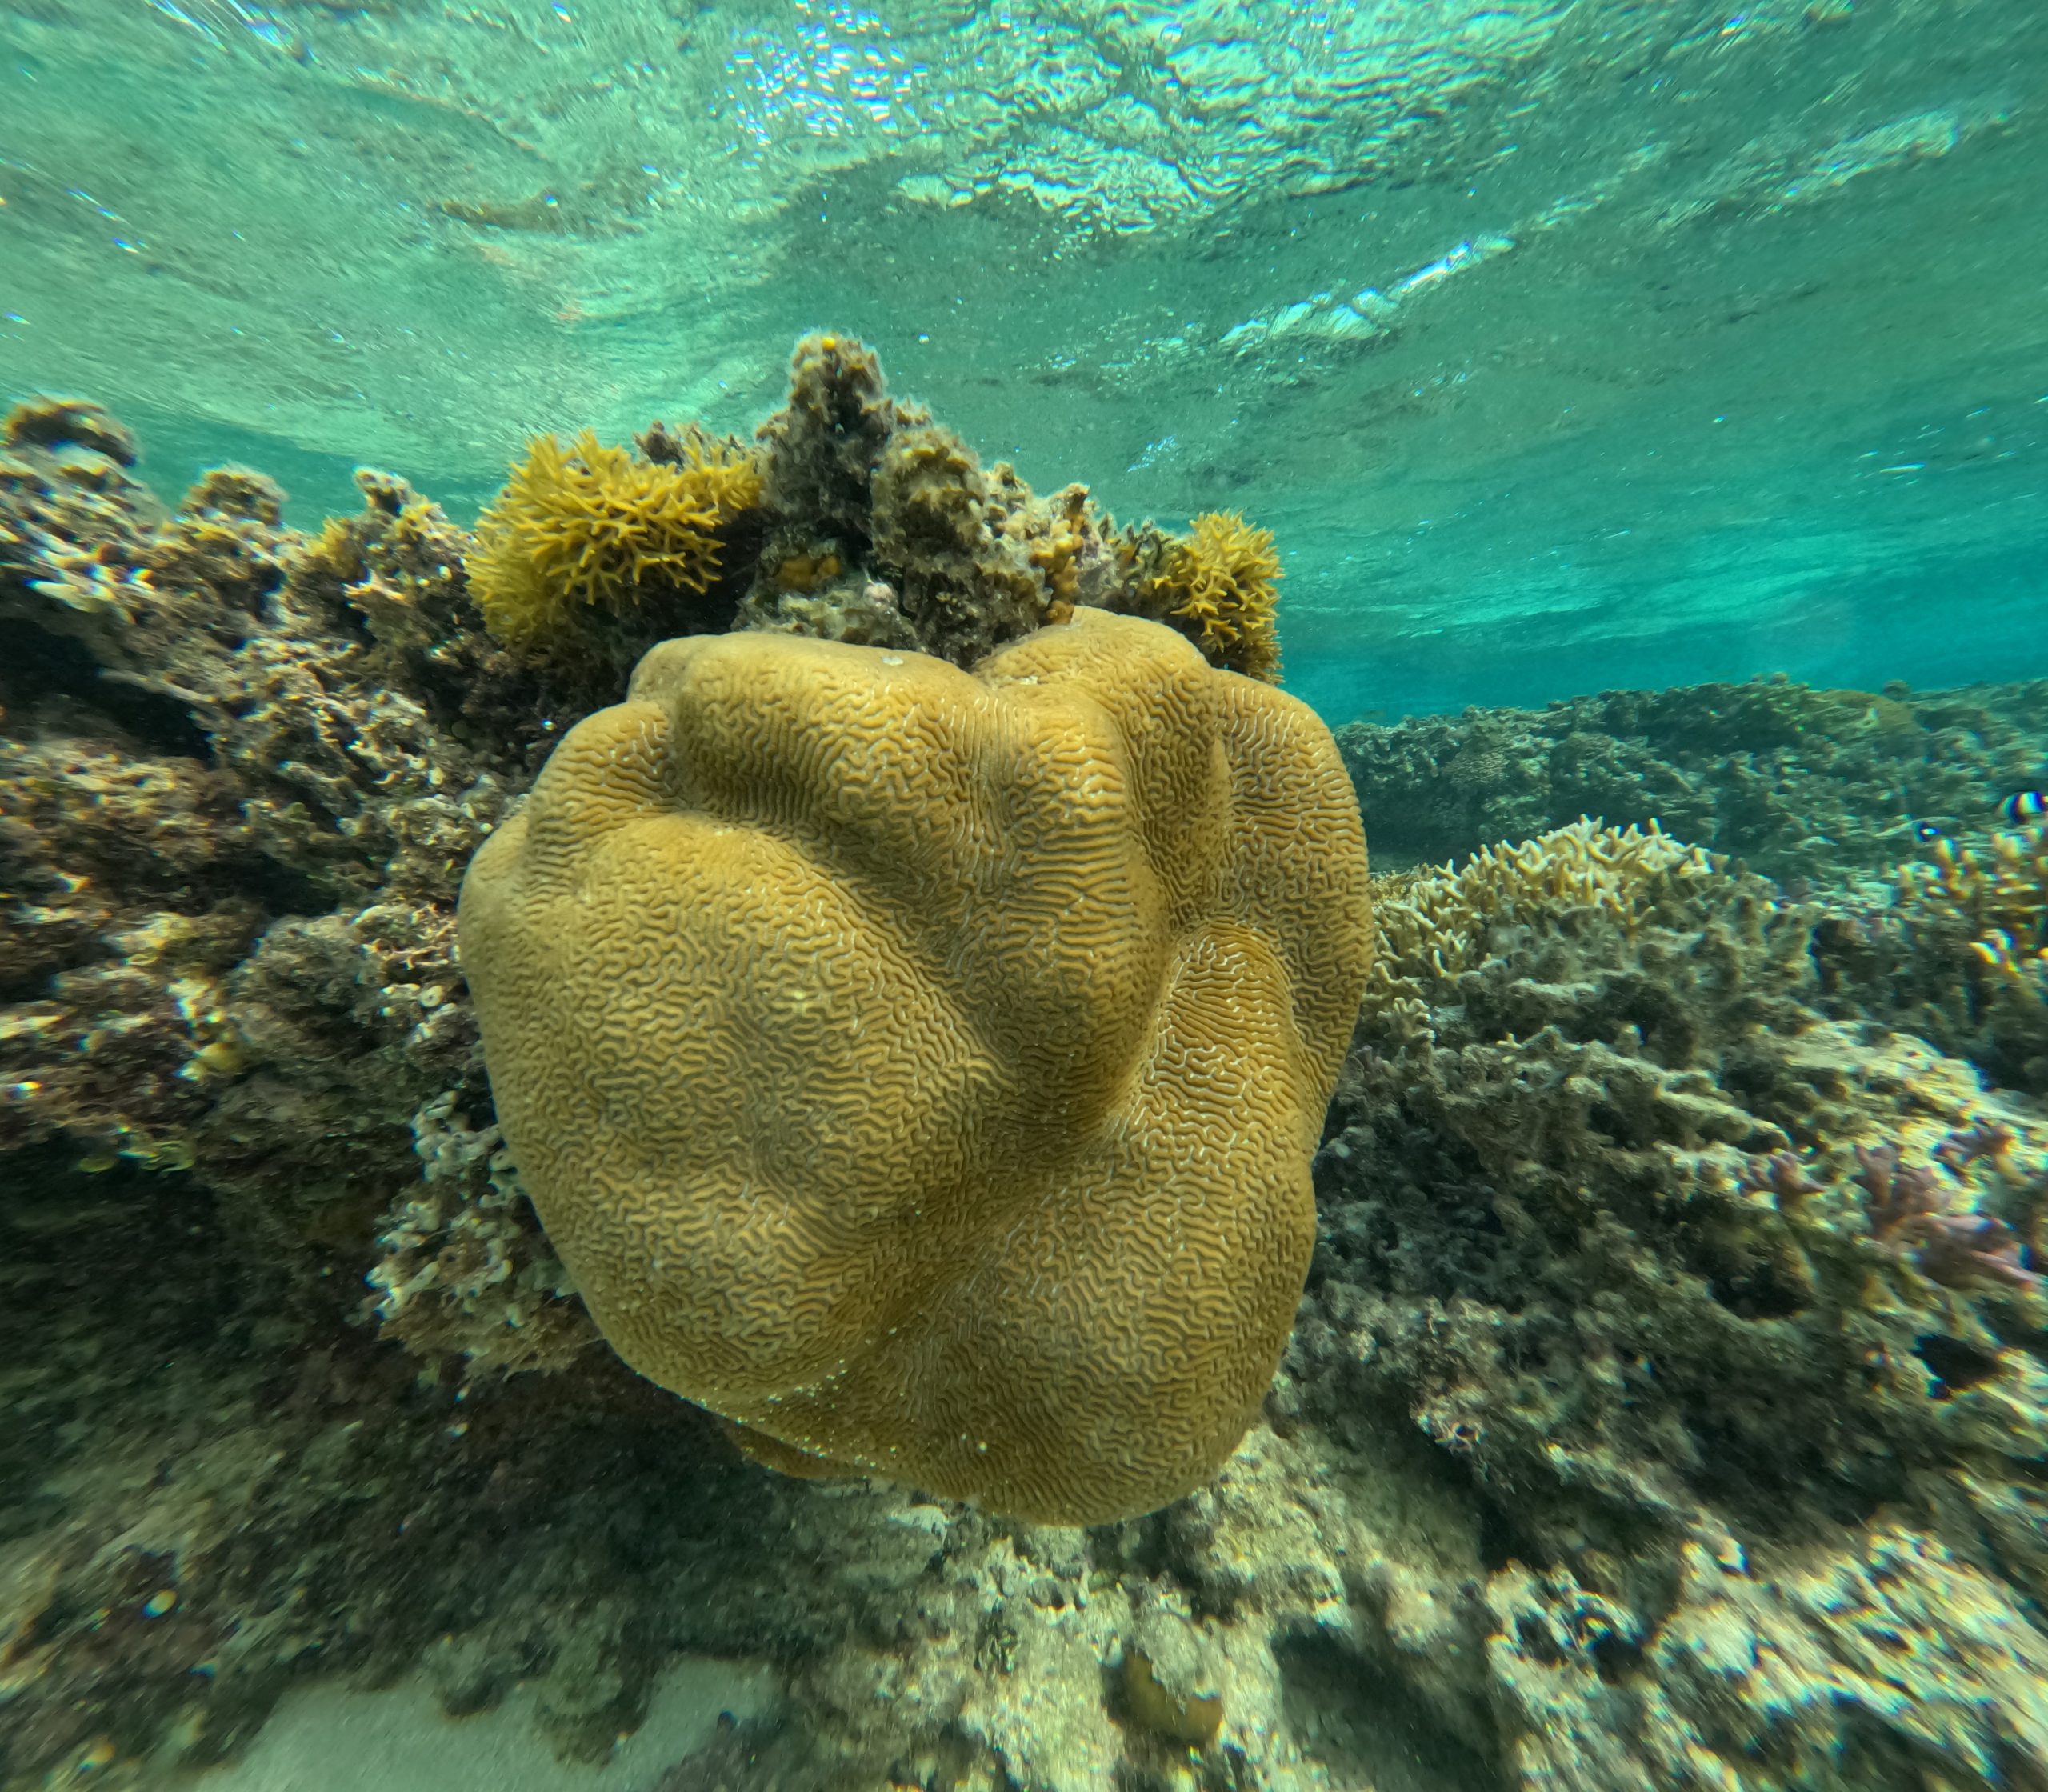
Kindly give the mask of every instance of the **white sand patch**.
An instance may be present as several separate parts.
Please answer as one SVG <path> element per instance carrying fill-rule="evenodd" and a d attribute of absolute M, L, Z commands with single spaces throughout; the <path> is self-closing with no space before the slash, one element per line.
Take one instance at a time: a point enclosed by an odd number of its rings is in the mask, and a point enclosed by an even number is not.
<path fill-rule="evenodd" d="M 315 1685 L 286 1694 L 250 1748 L 237 1760 L 212 1769 L 178 1774 L 171 1782 L 176 1792 L 650 1792 L 665 1770 L 711 1738 L 722 1711 L 742 1719 L 772 1709 L 778 1698 L 778 1684 L 769 1670 L 745 1663 L 692 1658 L 676 1665 L 657 1680 L 645 1722 L 617 1745 L 607 1762 L 594 1765 L 559 1762 L 536 1723 L 537 1699 L 530 1687 L 520 1685 L 495 1707 L 460 1719 L 446 1717 L 430 1687 L 418 1682 L 378 1692 L 354 1690 L 343 1684 Z"/>

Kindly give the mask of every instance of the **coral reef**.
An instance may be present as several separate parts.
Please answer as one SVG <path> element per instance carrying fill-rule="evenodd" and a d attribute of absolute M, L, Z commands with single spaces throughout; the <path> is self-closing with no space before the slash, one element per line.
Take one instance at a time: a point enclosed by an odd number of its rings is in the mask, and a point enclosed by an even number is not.
<path fill-rule="evenodd" d="M 102 1174 L 121 1164 L 200 1180 L 249 1230 L 251 1270 L 316 1278 L 328 1264 L 320 1240 L 339 1234 L 366 1249 L 375 1211 L 418 1177 L 407 1118 L 438 1093 L 482 1075 L 462 982 L 452 963 L 454 894 L 462 866 L 526 776 L 526 754 L 548 730 L 530 709 L 516 726 L 497 726 L 532 689 L 488 644 L 464 592 L 462 534 L 398 480 L 366 474 L 363 515 L 334 522 L 314 542 L 280 526 L 277 488 L 238 469 L 207 474 L 173 516 L 90 442 L 122 441 L 98 415 L 72 406 L 36 409 L 0 464 L 0 509 L 10 546 L 0 559 L 1 766 L 9 782 L 0 862 L 10 906 L 0 964 L 0 1147 Z"/>
<path fill-rule="evenodd" d="M 850 337 L 820 334 L 796 345 L 787 403 L 760 426 L 754 447 L 657 422 L 629 450 L 603 446 L 586 430 L 566 447 L 553 435 L 537 438 L 479 524 L 468 574 L 491 634 L 530 674 L 549 678 L 579 713 L 608 702 L 639 656 L 660 639 L 739 626 L 922 651 L 969 669 L 999 646 L 1069 615 L 1077 603 L 1167 622 L 1194 642 L 1214 665 L 1278 682 L 1272 536 L 1234 516 L 1200 516 L 1187 537 L 1170 537 L 1150 524 L 1119 530 L 1078 484 L 1041 498 L 1004 462 L 985 470 L 973 450 L 920 405 L 890 397 L 874 353 Z"/>
<path fill-rule="evenodd" d="M 871 535 L 873 479 L 891 435 L 899 429 L 930 424 L 929 412 L 890 398 L 875 354 L 854 338 L 828 334 L 803 338 L 792 351 L 790 395 L 783 409 L 762 425 L 758 435 L 764 451 L 764 500 L 775 522 L 764 561 L 778 566 L 798 554 L 834 556 L 843 566 L 863 558 Z M 809 541 L 788 538 L 790 530 L 807 529 Z"/>
<path fill-rule="evenodd" d="M 1587 814 L 1617 826 L 1658 821 L 1674 836 L 1742 858 L 1753 869 L 1778 878 L 1832 881 L 1857 867 L 1889 874 L 1926 850 L 1922 837 L 1937 830 L 1962 838 L 1992 829 L 1999 803 L 2013 790 L 2039 780 L 2048 722 L 2048 682 L 1922 693 L 1895 684 L 1878 693 L 1818 690 L 1778 677 L 1742 684 L 1705 684 L 1662 691 L 1616 691 L 1554 702 L 1542 710 L 1498 710 L 1412 718 L 1392 726 L 1354 722 L 1337 730 L 1382 862 L 1390 867 L 1462 855 L 1482 845 L 1530 838 Z"/>
<path fill-rule="evenodd" d="M 2048 686 L 1854 694 L 1761 682 L 1346 730 L 1350 766 L 1385 858 L 1460 858 L 1377 882 L 1381 946 L 1314 1167 L 1319 1218 L 1307 1289 L 1264 1409 L 1213 1481 L 1155 1514 L 1082 1530 L 1003 1521 L 913 1489 L 771 1474 L 603 1347 L 508 1161 L 454 935 L 455 884 L 477 843 L 505 826 L 550 746 L 620 690 L 494 640 L 469 590 L 470 538 L 402 481 L 366 473 L 361 511 L 301 536 L 260 474 L 222 469 L 170 510 L 137 482 L 133 438 L 90 405 L 47 399 L 18 409 L 0 435 L 0 1790 L 154 1786 L 246 1746 L 283 1689 L 312 1674 L 418 1677 L 457 1714 L 526 1689 L 563 1755 L 602 1761 L 678 1654 L 732 1656 L 772 1672 L 782 1700 L 674 1766 L 669 1786 L 974 1791 L 1639 1791 L 1646 1786 L 1871 1792 L 2048 1784 L 2048 1130 L 2038 1100 L 2038 835 L 1994 829 L 1998 801 L 2040 778 Z M 1135 611 L 1166 536 L 1110 526 L 1076 487 L 1041 500 L 888 397 L 866 351 L 835 338 L 802 349 L 790 405 L 762 438 L 759 541 L 721 566 L 758 624 L 965 657 L 1062 603 Z M 649 464 L 682 466 L 689 432 L 642 437 Z M 995 568 L 985 626 L 960 610 L 981 566 Z M 876 498 L 889 444 L 929 450 Z"/>
<path fill-rule="evenodd" d="M 295 606 L 317 616 L 340 618 L 353 634 L 367 633 L 368 649 L 358 663 L 359 675 L 405 692 L 422 705 L 435 726 L 500 774 L 522 782 L 551 747 L 556 730 L 584 712 L 562 683 L 510 654 L 490 636 L 467 582 L 470 537 L 400 478 L 365 468 L 356 474 L 364 506 L 353 515 L 333 518 L 290 562 L 288 584 Z"/>
<path fill-rule="evenodd" d="M 1485 1595 L 1505 1757 L 1526 1783 L 1714 1784 L 1768 1737 L 1783 1767 L 1752 1783 L 1898 1784 L 1916 1750 L 1930 1749 L 1966 1777 L 2010 1748 L 2041 1772 L 2048 1733 L 2028 1717 L 2048 1644 L 2030 1613 L 2048 1566 L 2030 1468 L 2048 1440 L 2048 1370 L 2034 1270 L 2019 1260 L 2048 1203 L 2048 1126 L 1920 1042 L 1868 1022 L 1828 1019 L 1810 942 L 1822 912 L 1654 835 L 1615 834 L 1583 824 L 1518 849 L 1381 882 L 1384 948 L 1318 1162 L 1324 1233 L 1282 1404 L 1302 1422 L 1341 1430 L 1370 1410 L 1399 1412 L 1446 1455 L 1490 1518 L 1497 1565 Z M 1770 1654 L 1796 1666 L 1768 1693 L 1759 1663 Z"/>
<path fill-rule="evenodd" d="M 542 1216 L 610 1341 L 643 1374 L 804 1454 L 1045 1522 L 1094 1522 L 1161 1506 L 1212 1474 L 1249 1423 L 1286 1336 L 1312 1237 L 1307 1165 L 1370 954 L 1364 845 L 1342 768 L 1322 725 L 1293 699 L 1214 671 L 1171 630 L 1087 610 L 962 672 L 926 656 L 750 634 L 670 642 L 642 661 L 626 703 L 585 720 L 557 749 L 526 806 L 477 856 L 462 896 L 461 935 L 502 1124 Z"/>
<path fill-rule="evenodd" d="M 928 640 L 938 657 L 971 666 L 996 645 L 1071 614 L 1071 601 L 1059 597 L 1057 582 L 1009 526 L 1013 514 L 1003 489 L 1006 470 L 999 468 L 994 482 L 984 475 L 975 455 L 950 431 L 925 423 L 896 431 L 887 442 L 874 476 L 872 557 L 875 570 L 893 577 L 900 606 L 920 640 Z"/>
<path fill-rule="evenodd" d="M 135 466 L 139 449 L 133 434 L 109 415 L 102 406 L 90 402 L 48 397 L 30 398 L 13 406 L 0 428 L 0 439 L 9 448 L 39 448 L 55 453 L 74 448 L 127 469 Z"/>

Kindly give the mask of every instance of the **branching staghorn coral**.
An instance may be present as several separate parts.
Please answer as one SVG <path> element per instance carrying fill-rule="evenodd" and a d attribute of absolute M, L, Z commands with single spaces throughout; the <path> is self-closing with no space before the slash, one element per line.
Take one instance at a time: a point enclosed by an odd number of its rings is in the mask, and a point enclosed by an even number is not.
<path fill-rule="evenodd" d="M 1928 861 L 1906 865 L 1898 874 L 1892 909 L 1872 918 L 1876 935 L 1903 936 L 1892 948 L 1901 961 L 1886 993 L 1901 1005 L 1900 1021 L 1951 1049 L 1960 1046 L 2002 1082 L 2038 1093 L 2048 1093 L 2048 826 L 1994 834 L 1982 850 L 1938 838 Z"/>
<path fill-rule="evenodd" d="M 2038 998 L 2048 1002 L 2048 826 L 1994 835 L 1983 855 L 1968 847 L 1958 849 L 1946 838 L 1935 842 L 1934 863 L 1910 866 L 1900 874 L 1901 889 L 1909 904 L 1945 913 L 1965 922 L 1974 934 L 1970 948 L 1978 962 L 2001 978 L 2026 986 Z"/>
<path fill-rule="evenodd" d="M 1713 864 L 1706 852 L 1670 839 L 1652 822 L 1648 829 L 1609 830 L 1582 816 L 1578 822 L 1518 844 L 1483 847 L 1462 869 L 1444 865 L 1376 878 L 1373 887 L 1380 947 L 1368 982 L 1367 1002 L 1374 1006 L 1418 1002 L 1426 983 L 1448 978 L 1477 964 L 1486 955 L 1490 930 L 1554 919 L 1578 909 L 1631 928 L 1657 897 L 1657 880 L 1667 876 L 1681 880 L 1710 877 Z"/>

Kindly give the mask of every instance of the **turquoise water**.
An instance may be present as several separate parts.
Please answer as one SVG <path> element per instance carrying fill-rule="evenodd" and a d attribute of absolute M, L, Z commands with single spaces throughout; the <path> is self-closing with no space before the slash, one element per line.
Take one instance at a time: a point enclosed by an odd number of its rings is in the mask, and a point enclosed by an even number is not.
<path fill-rule="evenodd" d="M 2021 1792 L 2048 1785 L 2048 12 L 2037 0 L 1042 0 L 0 1 L 0 1792 Z M 1219 512 L 1272 533 L 1282 690 L 1261 682 L 1262 552 L 1202 586 Z M 534 440 L 597 437 L 549 487 Z"/>
<path fill-rule="evenodd" d="M 776 398 L 786 344 L 805 327 L 852 328 L 878 347 L 894 381 L 1044 490 L 1080 478 L 1121 517 L 1246 507 L 1282 536 L 1292 684 L 1333 720 L 1784 669 L 1824 683 L 1942 682 L 2043 669 L 2042 631 L 2029 627 L 2048 425 L 2040 131 L 2048 20 L 2026 5 L 1766 0 L 1753 6 L 1412 0 L 1355 6 L 13 6 L 2 19 L 0 182 L 7 271 L 0 386 L 86 393 L 130 418 L 166 489 L 224 454 L 268 469 L 294 492 L 295 518 L 345 506 L 354 464 L 390 466 L 464 514 L 488 496 L 526 434 L 587 425 L 617 440 L 657 414 L 746 427 Z M 1372 318 L 1334 307 L 1366 288 L 1380 295 Z"/>

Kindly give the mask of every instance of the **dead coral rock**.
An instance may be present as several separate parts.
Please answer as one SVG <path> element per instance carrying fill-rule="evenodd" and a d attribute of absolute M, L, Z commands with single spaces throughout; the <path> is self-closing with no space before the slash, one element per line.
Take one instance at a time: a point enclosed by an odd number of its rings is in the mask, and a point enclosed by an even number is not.
<path fill-rule="evenodd" d="M 0 788 L 6 792 L 6 812 L 0 814 L 0 890 L 6 892 L 8 926 L 0 934 L 0 995 L 32 995 L 54 970 L 88 962 L 106 949 L 102 944 L 147 909 L 195 914 L 241 896 L 242 886 L 261 871 L 238 811 L 234 782 L 196 760 L 146 756 L 106 738 L 38 730 L 33 711 L 21 736 L 0 738 Z M 53 730 L 79 724 L 53 704 L 43 714 Z"/>
<path fill-rule="evenodd" d="M 929 413 L 890 398 L 877 357 L 863 343 L 840 334 L 818 334 L 801 339 L 792 354 L 788 402 L 757 433 L 765 452 L 763 502 L 779 529 L 798 524 L 821 542 L 836 543 L 849 564 L 863 562 L 869 542 L 873 510 L 872 482 L 889 439 L 897 429 L 929 422 Z"/>
<path fill-rule="evenodd" d="M 366 630 L 372 643 L 361 665 L 364 678 L 407 693 L 421 703 L 435 725 L 501 776 L 529 776 L 562 730 L 574 723 L 589 705 L 541 670 L 523 663 L 490 637 L 467 579 L 468 534 L 398 476 L 365 467 L 355 474 L 364 507 L 353 516 L 330 518 L 318 536 L 302 540 L 286 557 L 287 602 L 293 610 L 318 618 L 324 629 L 354 637 Z"/>
<path fill-rule="evenodd" d="M 550 1680 L 544 1734 L 565 1750 L 586 1751 L 638 1721 L 635 1696 L 674 1646 L 719 1655 L 801 1653 L 796 1626 L 812 1614 L 774 1590 L 786 1522 L 754 1474 L 734 1465 L 703 1422 L 593 1352 L 568 1374 L 459 1385 L 344 1323 L 337 1309 L 354 1292 L 341 1278 L 294 1286 L 284 1306 L 252 1241 L 185 1176 L 142 1177 L 130 1166 L 89 1178 L 14 1157 L 0 1188 L 0 1345 L 9 1362 L 8 1446 L 0 1461 L 9 1535 L 0 1542 L 0 1783 L 63 1782 L 97 1736 L 115 1736 L 126 1759 L 194 1770 L 242 1749 L 295 1674 L 356 1670 L 387 1682 L 451 1632 L 517 1677 Z M 686 1637 L 666 1619 L 622 1626 L 620 1611 L 653 1617 L 643 1594 L 656 1579 L 690 1616 Z M 599 1738 L 591 1693 L 608 1679 L 617 1698 Z M 749 1610 L 742 1619 L 722 1595 L 737 1588 Z M 870 1602 L 858 1621 L 878 1627 L 882 1616 Z"/>
<path fill-rule="evenodd" d="M 186 1151 L 218 1066 L 232 1058 L 218 987 L 262 924 L 256 890 L 267 882 L 266 866 L 240 819 L 235 782 L 196 759 L 150 756 L 132 739 L 61 697 L 47 695 L 6 719 L 21 731 L 0 738 L 0 1149 L 59 1144 L 77 1162 L 165 1162 Z"/>
<path fill-rule="evenodd" d="M 3 427 L 5 446 L 12 448 L 33 447 L 53 451 L 73 446 L 102 455 L 122 467 L 133 467 L 139 456 L 134 436 L 100 406 L 89 401 L 38 397 L 18 403 L 7 414 Z"/>
<path fill-rule="evenodd" d="M 117 460 L 96 452 L 66 454 L 44 444 L 40 427 L 30 427 L 0 451 L 0 625 L 8 628 L 10 652 L 0 659 L 0 702 L 14 708 L 26 697 L 100 682 L 101 676 L 132 677 L 148 656 L 131 651 L 134 637 L 156 621 L 175 618 L 170 633 L 193 618 L 195 607 L 178 594 L 163 595 L 150 590 L 142 561 L 150 534 L 167 520 L 160 502 Z M 93 694 L 142 709 L 139 699 L 102 689 Z M 154 628 L 151 646 L 161 648 L 166 630 Z"/>
<path fill-rule="evenodd" d="M 2037 1716 L 2037 1690 L 2048 1663 L 2048 1642 L 1999 1580 L 1904 1519 L 1889 1516 L 1850 1532 L 1845 1547 L 1773 1554 L 1754 1563 L 1708 1538 L 1690 1542 L 1682 1553 L 1670 1617 L 1654 1626 L 1562 1569 L 1540 1571 L 1516 1563 L 1492 1578 L 1486 1593 L 1498 1627 L 1491 1653 L 1514 1726 L 1513 1770 L 1523 1786 L 1570 1782 L 1606 1792 L 1635 1786 L 1722 1784 L 1766 1752 L 1778 1765 L 1753 1784 L 1860 1789 L 1922 1785 L 1914 1759 L 1944 1762 L 1962 1783 L 1995 1778 L 1990 1762 L 2018 1759 L 2034 1774 L 2048 1758 L 2048 1727 Z"/>
<path fill-rule="evenodd" d="M 505 810 L 505 786 L 434 727 L 423 705 L 363 675 L 364 643 L 267 633 L 251 640 L 196 713 L 207 725 L 217 758 L 244 778 L 250 792 L 244 808 L 253 835 L 278 862 L 294 866 L 331 898 L 367 893 L 384 885 L 418 892 L 449 888 L 475 846 Z"/>
<path fill-rule="evenodd" d="M 999 644 L 1029 633 L 1050 618 L 1054 601 L 1052 582 L 1035 566 L 1026 542 L 1006 531 L 1009 508 L 973 454 L 951 432 L 929 423 L 900 430 L 890 438 L 874 477 L 872 561 L 898 592 L 901 606 L 925 650 L 965 667 L 974 664 Z M 1009 497 L 1023 506 L 1031 502 L 1029 490 L 1012 480 Z"/>
<path fill-rule="evenodd" d="M 423 1166 L 423 1178 L 385 1214 L 378 1242 L 382 1255 L 370 1275 L 380 1331 L 424 1358 L 459 1358 L 466 1374 L 563 1369 L 582 1351 L 600 1342 L 596 1328 L 574 1296 L 566 1271 L 543 1237 L 496 1125 L 471 1126 L 458 1110 L 452 1091 L 426 1103 L 413 1118 L 414 1145 Z"/>
<path fill-rule="evenodd" d="M 377 1213 L 418 1174 L 408 1122 L 424 1101 L 474 1076 L 474 1032 L 452 950 L 452 898 L 462 868 L 524 778 L 513 728 L 474 754 L 436 715 L 469 720 L 438 654 L 482 638 L 464 593 L 461 533 L 400 483 L 370 477 L 364 516 L 329 530 L 317 548 L 279 526 L 277 489 L 240 469 L 216 471 L 171 518 L 108 462 L 87 468 L 29 442 L 6 450 L 0 469 L 0 696 L 6 819 L 0 839 L 13 909 L 0 952 L 0 1066 L 12 1097 L 0 1110 L 0 1144 L 50 1153 L 102 1175 L 125 1166 L 190 1170 L 241 1219 L 253 1261 L 309 1275 L 321 1250 L 367 1250 Z M 525 712 L 526 739 L 546 738 L 542 718 Z"/>
<path fill-rule="evenodd" d="M 882 581 L 855 578 L 842 581 L 815 596 L 786 592 L 778 599 L 772 618 L 757 625 L 770 630 L 853 644 L 918 651 L 918 635 L 903 614 L 894 589 Z"/>
<path fill-rule="evenodd" d="M 282 487 L 267 476 L 242 466 L 225 466 L 208 470 L 190 490 L 180 507 L 181 514 L 226 520 L 247 520 L 274 529 L 281 526 L 286 494 Z"/>
<path fill-rule="evenodd" d="M 795 352 L 790 403 L 762 428 L 767 535 L 754 585 L 740 610 L 739 626 L 882 645 L 913 646 L 966 669 L 1006 642 L 1070 615 L 1076 602 L 1130 613 L 1130 562 L 1079 484 L 1040 498 L 1006 462 L 985 470 L 973 451 L 921 407 L 890 398 L 873 353 L 848 337 L 806 338 Z"/>
<path fill-rule="evenodd" d="M 212 1078 L 239 1060 L 221 1002 L 220 979 L 245 948 L 258 919 L 252 904 L 226 905 L 198 917 L 147 909 L 128 910 L 91 935 L 81 962 L 54 972 L 36 994 L 0 1011 L 0 1151 L 59 1142 L 80 1168 L 105 1172 L 124 1159 L 146 1168 L 190 1168 L 196 1136 L 211 1107 Z"/>
<path fill-rule="evenodd" d="M 354 912 L 275 922 L 224 982 L 224 1009 L 237 1056 L 232 1081 L 224 1079 L 194 1130 L 197 1153 L 211 1185 L 232 1200 L 252 1232 L 267 1232 L 280 1262 L 298 1257 L 297 1239 L 368 1239 L 374 1217 L 419 1178 L 410 1117 L 437 1092 L 463 1084 L 478 1072 L 475 1024 L 454 959 L 452 915 L 436 906 L 389 901 Z M 278 1179 L 275 1155 L 281 1137 L 294 1140 L 293 1177 Z"/>

